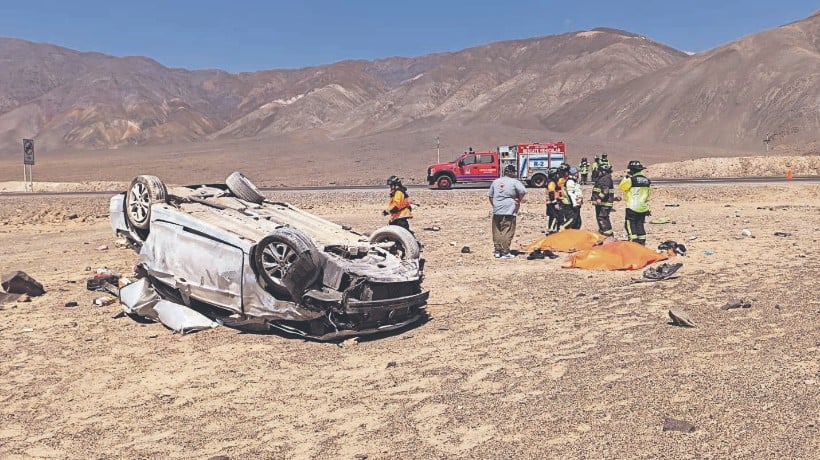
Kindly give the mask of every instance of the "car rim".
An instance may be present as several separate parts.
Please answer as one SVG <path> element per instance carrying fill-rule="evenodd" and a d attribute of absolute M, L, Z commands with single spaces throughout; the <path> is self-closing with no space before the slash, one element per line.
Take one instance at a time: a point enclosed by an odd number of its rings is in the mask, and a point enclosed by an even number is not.
<path fill-rule="evenodd" d="M 403 259 L 405 255 L 405 248 L 401 242 L 390 238 L 382 238 L 373 242 L 377 243 L 381 243 L 392 242 L 393 244 L 388 250 L 388 252 L 400 259 Z"/>
<path fill-rule="evenodd" d="M 129 214 L 133 221 L 137 223 L 143 223 L 147 218 L 150 205 L 150 198 L 148 188 L 146 185 L 138 182 L 139 183 L 134 184 L 130 191 L 129 208 Z"/>
<path fill-rule="evenodd" d="M 272 243 L 264 248 L 262 255 L 262 268 L 269 278 L 276 284 L 281 284 L 282 280 L 297 257 L 297 253 L 285 243 Z"/>

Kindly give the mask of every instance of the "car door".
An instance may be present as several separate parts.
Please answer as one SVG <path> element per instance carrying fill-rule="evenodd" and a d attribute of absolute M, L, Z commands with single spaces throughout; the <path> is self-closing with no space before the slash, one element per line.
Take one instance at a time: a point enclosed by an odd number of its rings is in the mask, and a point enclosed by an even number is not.
<path fill-rule="evenodd" d="M 162 282 L 177 289 L 185 301 L 188 297 L 236 311 L 241 311 L 242 273 L 245 255 L 241 249 L 225 242 L 170 222 L 156 220 L 152 222 L 151 233 L 140 251 L 140 262 L 146 266 L 150 274 Z"/>
<path fill-rule="evenodd" d="M 476 164 L 477 173 L 482 180 L 492 180 L 498 177 L 498 173 L 496 157 L 491 154 L 482 154 L 478 156 Z"/>

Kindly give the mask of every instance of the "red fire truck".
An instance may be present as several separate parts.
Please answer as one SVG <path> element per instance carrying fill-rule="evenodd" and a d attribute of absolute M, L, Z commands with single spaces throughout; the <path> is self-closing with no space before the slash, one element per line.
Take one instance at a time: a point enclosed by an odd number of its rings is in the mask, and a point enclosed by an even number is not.
<path fill-rule="evenodd" d="M 470 149 L 451 162 L 430 165 L 427 170 L 427 181 L 430 186 L 440 189 L 448 189 L 457 183 L 466 183 L 491 181 L 499 177 L 505 167 L 510 163 L 516 167 L 517 177 L 528 185 L 534 187 L 544 187 L 547 183 L 548 172 L 550 168 L 556 168 L 562 163 L 566 161 L 564 141 L 553 143 L 534 143 L 500 146 L 494 151 L 475 152 Z"/>

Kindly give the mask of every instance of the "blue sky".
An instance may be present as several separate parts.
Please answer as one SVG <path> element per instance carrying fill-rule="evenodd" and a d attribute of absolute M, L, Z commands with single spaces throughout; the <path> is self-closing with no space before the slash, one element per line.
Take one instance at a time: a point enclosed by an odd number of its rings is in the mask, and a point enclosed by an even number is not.
<path fill-rule="evenodd" d="M 281 1 L 143 0 L 3 0 L 0 9 L 0 36 L 44 42 L 82 51 L 95 51 L 116 56 L 138 55 L 151 57 L 166 66 L 193 69 L 216 68 L 234 72 L 322 65 L 347 59 L 373 59 L 397 56 L 417 56 L 433 52 L 455 51 L 496 41 L 551 35 L 606 26 L 640 34 L 683 51 L 704 51 L 754 33 L 808 17 L 820 8 L 820 4 L 805 0 L 605 0 L 595 1 L 573 0 L 553 1 L 517 0 L 407 1 L 383 0 L 362 1 L 300 0 Z"/>

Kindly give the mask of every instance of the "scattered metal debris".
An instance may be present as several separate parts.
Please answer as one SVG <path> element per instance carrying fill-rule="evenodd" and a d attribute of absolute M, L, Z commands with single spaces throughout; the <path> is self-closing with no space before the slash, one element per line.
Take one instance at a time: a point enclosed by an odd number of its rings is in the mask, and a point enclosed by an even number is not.
<path fill-rule="evenodd" d="M 676 326 L 687 327 L 695 327 L 694 323 L 686 312 L 678 309 L 671 309 L 667 312 L 671 320 L 671 324 Z"/>

